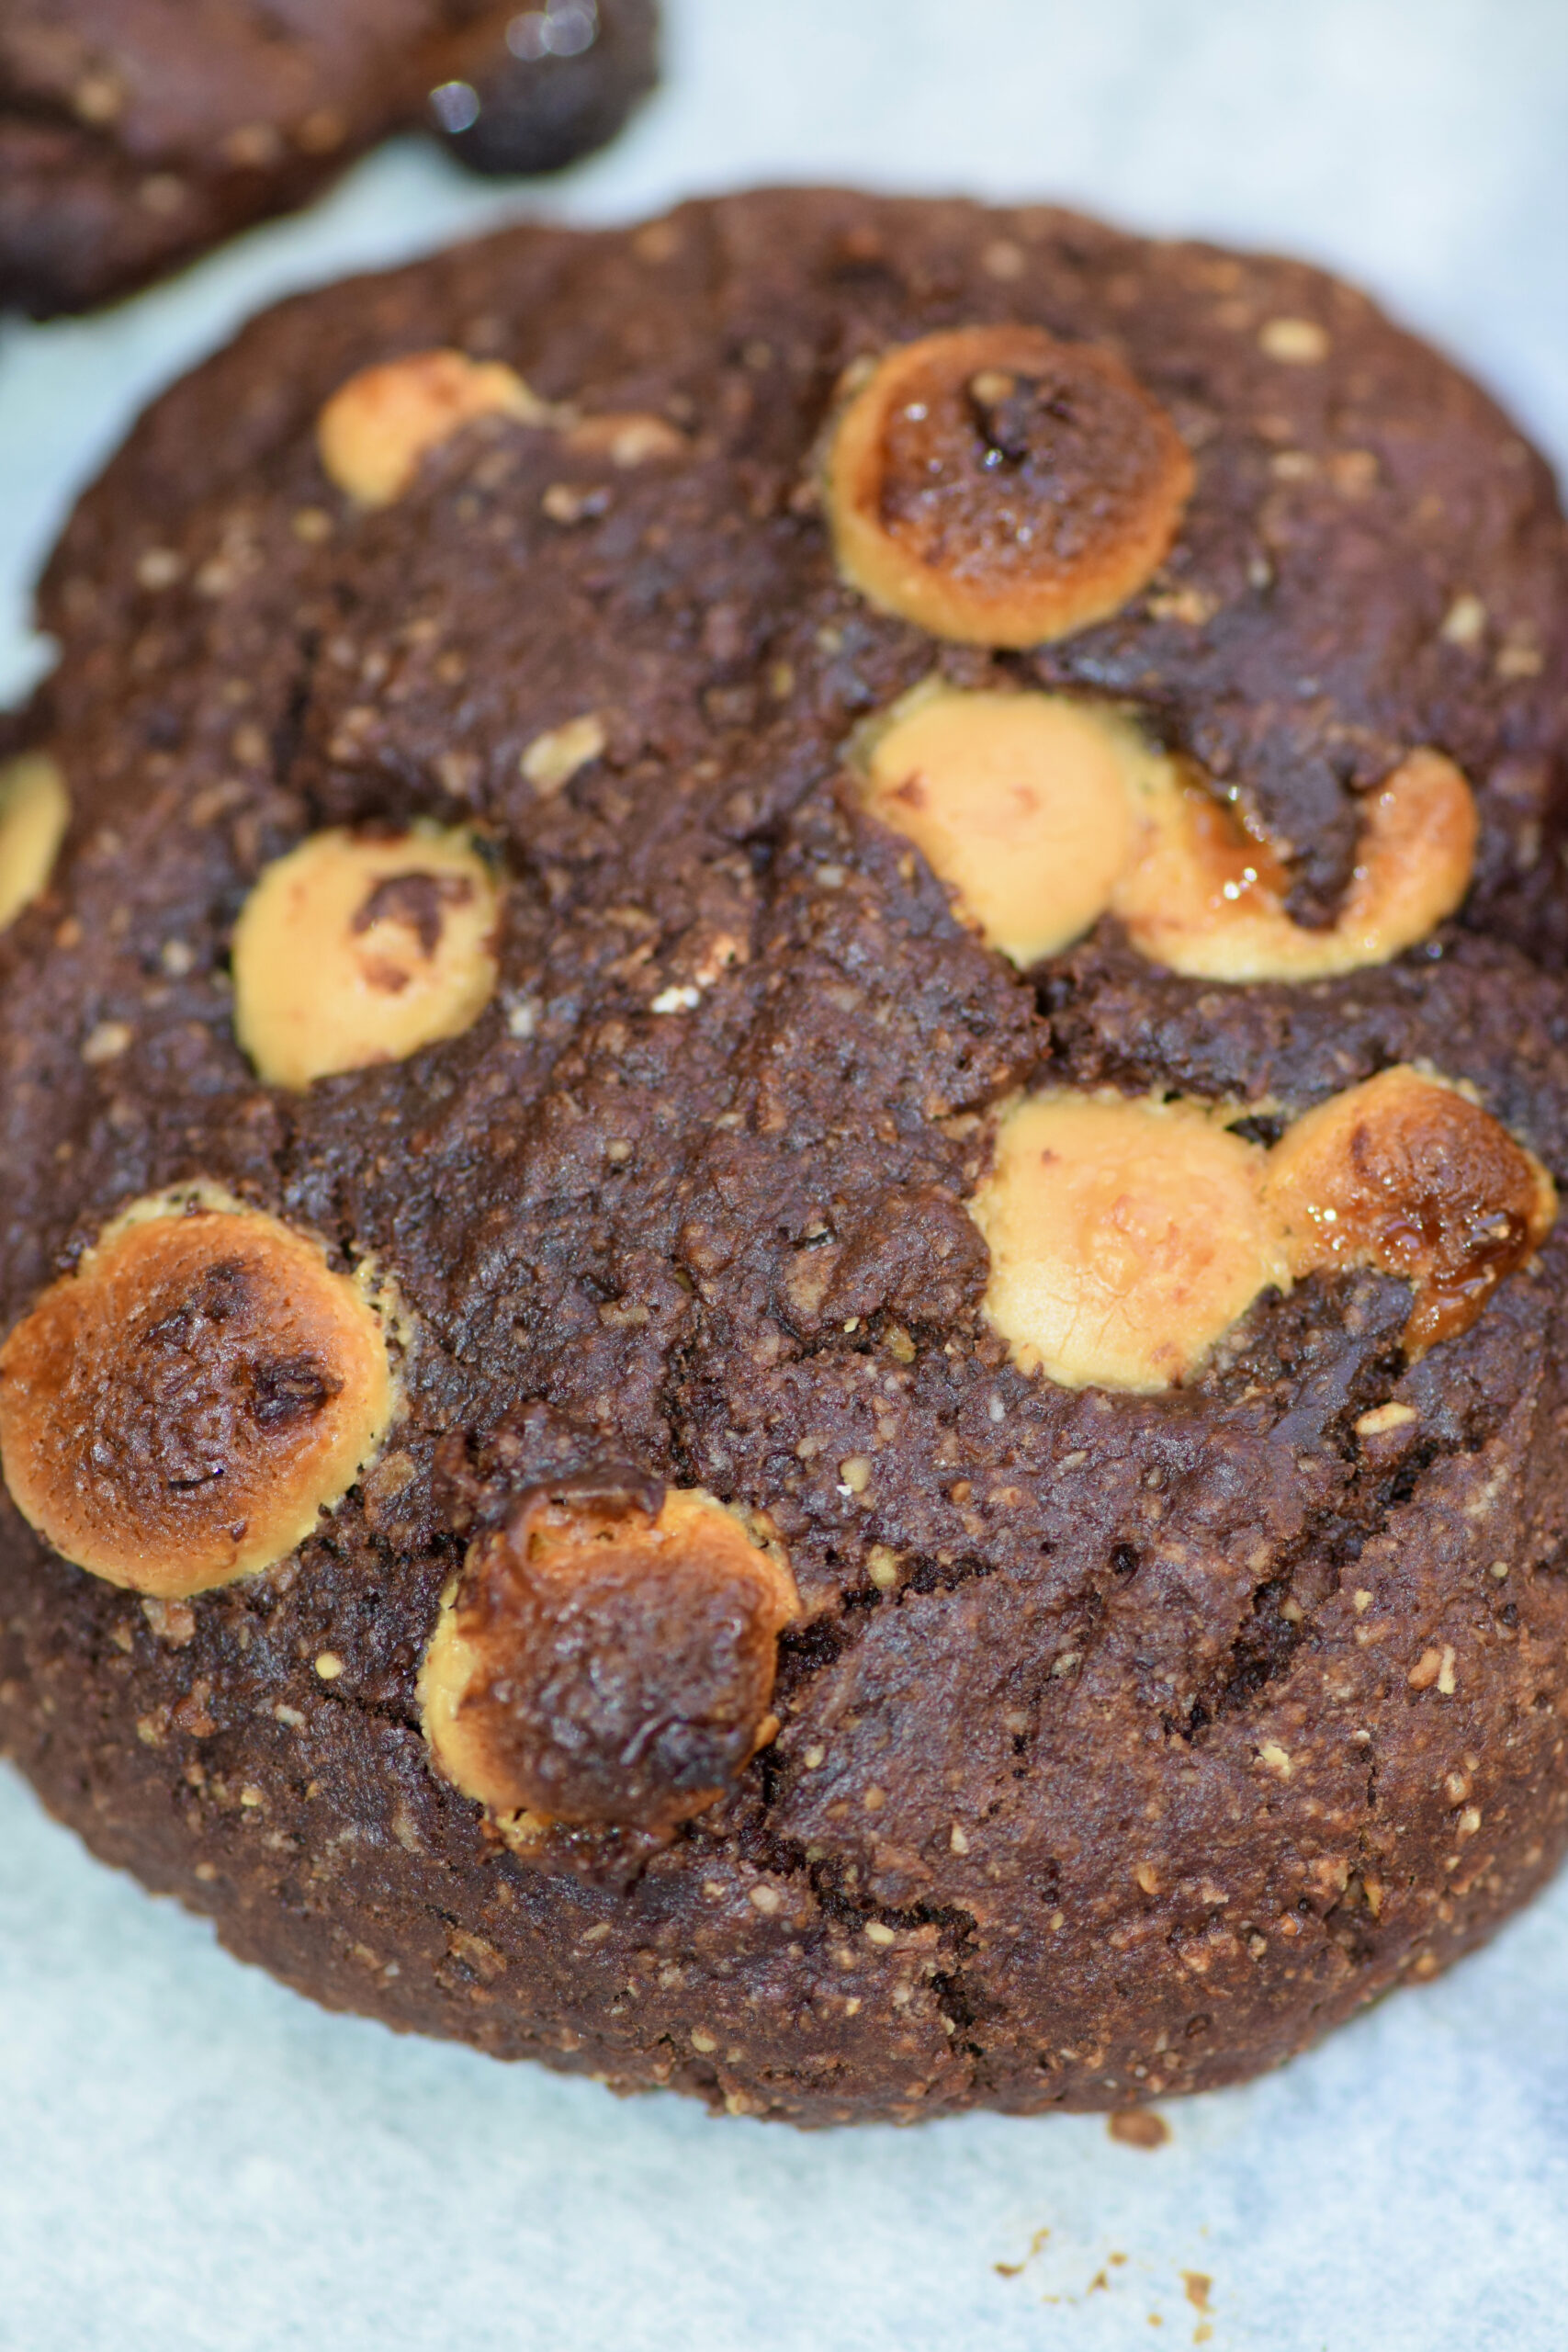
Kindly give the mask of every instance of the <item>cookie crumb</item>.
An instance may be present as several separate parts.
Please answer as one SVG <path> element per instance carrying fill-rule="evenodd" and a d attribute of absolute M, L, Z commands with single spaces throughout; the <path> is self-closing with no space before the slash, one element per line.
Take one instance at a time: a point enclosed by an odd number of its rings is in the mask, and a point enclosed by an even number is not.
<path fill-rule="evenodd" d="M 1170 2129 L 1165 2119 L 1155 2110 L 1145 2108 L 1134 2108 L 1115 2111 L 1108 2118 L 1107 2128 L 1110 2137 L 1120 2144 L 1149 2153 L 1166 2144 L 1171 2137 Z"/>

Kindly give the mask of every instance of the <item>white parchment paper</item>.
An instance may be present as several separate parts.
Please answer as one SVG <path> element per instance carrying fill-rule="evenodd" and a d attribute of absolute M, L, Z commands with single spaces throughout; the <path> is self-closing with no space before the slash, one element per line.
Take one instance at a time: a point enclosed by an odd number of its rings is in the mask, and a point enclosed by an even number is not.
<path fill-rule="evenodd" d="M 1169 2108 L 1170 2143 L 1150 2154 L 1113 2144 L 1097 2119 L 992 2120 L 807 2137 L 654 2098 L 621 2105 L 602 2091 L 323 2015 L 218 1951 L 207 1928 L 96 1866 L 0 1770 L 0 2346 L 19 2352 L 347 2352 L 450 2346 L 454 2352 L 921 2352 L 1213 2344 L 1218 2352 L 1559 2352 L 1568 2328 L 1568 1883 L 1446 1980 L 1404 1993 L 1269 2082 Z M 526 206 L 585 220 L 633 216 L 692 192 L 775 177 L 1075 200 L 1141 227 L 1293 247 L 1351 273 L 1491 381 L 1562 465 L 1568 459 L 1568 0 L 669 0 L 668 85 L 625 141 L 543 193 L 476 187 L 416 143 L 388 149 L 307 218 L 264 230 L 168 287 L 90 322 L 0 329 L 0 698 L 20 696 L 49 654 L 28 632 L 26 586 L 73 496 L 149 395 L 276 292 L 411 253 Z"/>

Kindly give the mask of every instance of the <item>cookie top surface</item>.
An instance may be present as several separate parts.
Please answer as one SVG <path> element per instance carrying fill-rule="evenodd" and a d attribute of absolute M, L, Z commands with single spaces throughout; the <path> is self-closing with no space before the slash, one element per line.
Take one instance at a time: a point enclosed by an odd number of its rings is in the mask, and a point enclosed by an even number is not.
<path fill-rule="evenodd" d="M 353 0 L 323 9 L 290 0 L 262 12 L 223 0 L 16 0 L 0 24 L 0 301 L 39 312 L 80 308 L 122 292 L 254 220 L 300 203 L 341 165 L 394 130 L 423 122 L 479 170 L 538 172 L 557 169 L 610 138 L 654 77 L 655 18 L 650 0 L 558 0 L 529 13 L 485 0 Z"/>
<path fill-rule="evenodd" d="M 969 1205 L 992 1155 L 998 1106 L 1057 1077 L 1292 1113 L 1392 1061 L 1469 1080 L 1554 1165 L 1557 1111 L 1514 1054 L 1476 1055 L 1465 1040 L 1511 985 L 1478 946 L 1434 966 L 1382 958 L 1342 988 L 1201 989 L 1136 952 L 1093 899 L 1068 923 L 1089 936 L 1028 987 L 943 886 L 942 855 L 852 781 L 903 709 L 958 738 L 1037 712 L 1080 731 L 1104 713 L 1200 774 L 1213 806 L 1232 790 L 1288 855 L 1279 921 L 1307 944 L 1328 937 L 1379 786 L 1419 748 L 1468 775 L 1480 828 L 1467 920 L 1498 922 L 1534 902 L 1529 854 L 1548 819 L 1563 532 L 1541 470 L 1482 397 L 1351 294 L 1298 266 L 1139 243 L 1060 215 L 793 193 L 698 206 L 630 234 L 521 230 L 407 271 L 285 304 L 157 405 L 73 519 L 43 588 L 42 615 L 65 649 L 47 701 L 76 811 L 63 928 L 29 917 L 7 944 L 28 1136 L 12 1197 L 7 1312 L 128 1202 L 192 1179 L 235 1188 L 394 1274 L 420 1327 L 409 1397 L 434 1383 L 431 1428 L 485 1428 L 522 1396 L 586 1418 L 668 1476 L 679 1421 L 754 1386 L 854 1383 L 885 1322 L 1001 1360 L 980 1311 L 987 1253 Z M 969 384 L 995 322 L 1010 367 L 1038 341 L 1115 371 L 1072 428 L 1091 452 L 1102 398 L 1121 448 L 1132 400 L 1193 449 L 1146 582 L 1113 616 L 1013 655 L 932 636 L 840 578 L 824 511 L 823 440 L 880 353 L 962 347 Z M 718 1490 L 773 1510 L 778 1479 L 709 1434 Z M 1380 1058 L 1322 1046 L 1382 1004 Z M 1451 968 L 1475 1006 L 1458 1025 L 1429 1018 Z M 871 1444 L 847 1429 L 809 1486 Z M 898 1474 L 924 1526 L 935 1503 L 913 1466 Z M 1451 615 L 1467 595 L 1489 618 L 1460 643 Z M 939 671 L 946 702 L 912 694 Z"/>
<path fill-rule="evenodd" d="M 1029 1882 L 1106 1879 L 1100 1929 L 1135 1910 L 1115 1807 L 1160 1804 L 1174 1739 L 1209 1779 L 1168 1833 L 1210 1839 L 1269 1748 L 1292 1760 L 1315 1739 L 1331 1668 L 1375 1711 L 1346 1579 L 1362 1555 L 1386 1562 L 1412 1625 L 1430 1620 L 1462 1540 L 1551 1553 L 1564 1512 L 1551 1454 L 1563 1256 L 1547 1174 L 1568 1175 L 1568 1007 L 1562 983 L 1487 927 L 1552 940 L 1541 877 L 1554 821 L 1563 531 L 1544 471 L 1482 395 L 1350 293 L 1297 265 L 1141 243 L 1066 215 L 792 192 L 701 205 L 627 233 L 526 230 L 273 311 L 153 409 L 71 523 L 41 595 L 63 653 L 39 713 L 75 811 L 51 888 L 4 933 L 5 1326 L 90 1277 L 117 1215 L 194 1184 L 311 1238 L 321 1270 L 385 1279 L 397 1404 L 384 1450 L 285 1560 L 195 1602 L 191 1654 L 146 1660 L 146 1687 L 198 1670 L 217 1739 L 277 1707 L 319 1726 L 315 1786 L 336 1820 L 413 1806 L 421 1851 L 474 1860 L 475 1813 L 439 1772 L 441 1707 L 495 1712 L 520 1670 L 491 1634 L 510 1609 L 576 1643 L 594 1590 L 619 1624 L 675 1623 L 685 1588 L 636 1583 L 671 1508 L 704 1511 L 698 1622 L 716 1628 L 699 1738 L 671 1739 L 616 1829 L 603 1758 L 637 1708 L 698 1706 L 644 1679 L 533 1692 L 523 1738 L 482 1741 L 491 1815 L 516 1814 L 542 1872 L 637 1869 L 669 1917 L 741 1869 L 807 1872 L 827 1909 L 1005 1921 Z M 1069 347 L 1087 341 L 1176 427 L 1191 465 L 1145 582 L 1112 615 L 1006 654 L 931 633 L 842 578 L 823 503 L 831 432 L 889 348 L 1018 322 Z M 1358 885 L 1367 810 L 1418 754 L 1423 794 L 1469 786 L 1475 880 L 1458 921 L 1356 968 L 1237 985 L 1160 963 L 1092 896 L 1053 945 L 999 946 L 876 795 L 878 749 L 961 698 L 1088 759 L 1114 801 L 1124 772 L 1246 809 L 1277 855 L 1279 922 L 1315 937 Z M 1011 1323 L 997 1285 L 1010 1119 L 1057 1103 L 1145 1120 L 1223 1204 L 1220 1279 L 1151 1248 L 1183 1337 L 1118 1325 L 1116 1367 Z M 1422 1241 L 1303 1252 L 1281 1172 L 1314 1114 L 1394 1079 L 1508 1165 Z M 101 1646 L 108 1588 L 29 1549 L 27 1577 L 56 1654 Z M 975 396 L 1034 472 L 1032 356 Z M 1239 1878 L 1271 1883 L 1274 1829 L 1238 1812 L 1225 1835 Z M 293 1018 L 296 974 L 330 973 L 333 1001 L 315 1026 Z M 1334 1804 L 1363 1804 L 1363 1760 L 1334 1754 Z M 1090 844 L 1113 876 L 1142 807 Z M 1431 1301 L 1471 1283 L 1475 1310 L 1446 1322 Z M 1428 1735 L 1391 1711 L 1391 1756 Z"/>
<path fill-rule="evenodd" d="M 1482 803 L 1475 910 L 1551 900 L 1548 838 L 1561 821 L 1564 530 L 1545 469 L 1482 393 L 1351 292 L 1302 266 L 1143 243 L 1046 212 L 1007 214 L 795 193 L 694 209 L 639 236 L 526 230 L 359 288 L 340 288 L 276 311 L 155 410 L 65 543 L 44 616 L 73 643 L 140 627 L 125 602 L 140 559 L 168 548 L 181 572 L 146 608 L 157 629 L 249 626 L 255 641 L 350 568 L 367 630 L 405 628 L 440 594 L 444 654 L 481 646 L 506 690 L 437 677 L 431 653 L 402 655 L 396 751 L 367 737 L 351 760 L 335 716 L 363 702 L 347 665 L 317 663 L 293 775 L 351 802 L 345 775 L 396 769 L 430 786 L 441 753 L 479 765 L 463 804 L 530 807 L 515 764 L 534 736 L 591 707 L 626 714 L 611 759 L 623 772 L 646 745 L 673 767 L 749 748 L 755 765 L 827 765 L 851 727 L 942 662 L 962 684 L 991 672 L 843 594 L 812 494 L 813 451 L 851 363 L 932 331 L 1020 319 L 1120 358 L 1191 449 L 1198 480 L 1164 569 L 1112 616 L 1014 666 L 1041 683 L 1124 697 L 1289 847 L 1292 907 L 1319 923 L 1343 895 L 1357 855 L 1359 799 L 1412 750 L 1433 745 L 1460 764 Z M 345 531 L 313 447 L 318 411 L 356 368 L 429 347 L 508 362 L 543 397 L 592 412 L 652 413 L 683 436 L 660 463 L 639 469 L 525 433 L 491 454 L 486 490 L 470 441 L 427 468 L 415 504 Z M 245 587 L 208 611 L 190 587 L 225 532 L 245 550 Z M 496 610 L 510 569 L 525 559 L 540 605 Z M 334 528 L 325 543 L 292 537 L 292 515 L 324 504 Z M 97 620 L 59 604 L 70 573 L 93 583 Z M 590 684 L 561 700 L 568 648 Z M 477 529 L 455 513 L 464 491 L 487 507 Z M 112 548 L 132 579 L 91 578 Z M 770 694 L 788 663 L 799 691 Z"/>

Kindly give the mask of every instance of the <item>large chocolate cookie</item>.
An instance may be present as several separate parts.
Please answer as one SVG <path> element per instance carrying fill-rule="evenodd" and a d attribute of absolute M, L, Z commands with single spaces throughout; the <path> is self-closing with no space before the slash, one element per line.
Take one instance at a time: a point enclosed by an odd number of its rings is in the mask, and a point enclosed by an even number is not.
<path fill-rule="evenodd" d="M 3 1249 L 0 1721 L 10 1753 L 95 1850 L 213 1916 L 227 1942 L 325 2001 L 636 2086 L 661 2082 L 795 2120 L 1108 2104 L 1245 2075 L 1472 1944 L 1541 1882 L 1562 1850 L 1568 1262 L 1551 1177 L 1568 1178 L 1568 990 L 1555 975 L 1565 548 L 1546 472 L 1483 396 L 1348 290 L 1296 265 L 1138 243 L 1065 214 L 795 193 L 700 205 L 626 234 L 528 230 L 275 311 L 155 407 L 72 522 L 41 596 L 62 650 L 0 817 Z"/>
<path fill-rule="evenodd" d="M 390 131 L 423 122 L 477 171 L 553 172 L 610 140 L 655 78 L 655 0 L 543 0 L 533 7 L 465 0 L 275 0 L 264 9 L 229 0 L 9 0 L 0 15 L 0 303 L 43 314 L 84 308 L 129 290 L 254 221 L 301 204 L 354 157 Z"/>

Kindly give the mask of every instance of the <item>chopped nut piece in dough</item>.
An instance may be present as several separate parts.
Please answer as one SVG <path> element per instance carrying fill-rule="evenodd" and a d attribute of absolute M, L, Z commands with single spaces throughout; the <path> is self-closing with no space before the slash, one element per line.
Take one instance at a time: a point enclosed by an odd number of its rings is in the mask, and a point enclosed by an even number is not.
<path fill-rule="evenodd" d="M 468 833 L 422 822 L 396 835 L 333 828 L 311 836 L 265 869 L 241 912 L 232 944 L 236 1035 L 265 1082 L 300 1090 L 322 1076 L 406 1057 L 433 1042 L 460 1035 L 477 1019 L 495 990 L 499 897 L 492 873 Z"/>
<path fill-rule="evenodd" d="M 1037 327 L 1002 323 L 932 334 L 889 351 L 852 392 L 834 432 L 826 467 L 826 497 L 840 571 L 871 603 L 942 638 L 1018 648 L 1061 637 L 1111 616 L 1145 584 L 1169 550 L 1193 483 L 1193 464 L 1171 420 L 1112 354 L 1093 345 L 1062 343 Z"/>
<path fill-rule="evenodd" d="M 553 413 L 511 368 L 501 362 L 474 360 L 453 349 L 422 351 L 365 368 L 349 379 L 324 404 L 317 424 L 318 448 L 323 469 L 333 482 L 365 507 L 394 503 L 411 485 L 423 456 L 477 417 L 495 413 L 532 424 L 548 423 Z"/>
<path fill-rule="evenodd" d="M 1333 1097 L 1293 1123 L 1269 1155 L 1265 1197 L 1282 1223 L 1292 1273 L 1367 1264 L 1410 1283 L 1416 1298 L 1403 1338 L 1407 1357 L 1469 1329 L 1499 1283 L 1531 1254 L 1556 1218 L 1556 1191 L 1545 1168 L 1490 1114 L 1441 1079 L 1402 1065 Z"/>
<path fill-rule="evenodd" d="M 8 1491 L 24 1516 L 63 1557 L 112 1583 L 166 1599 L 192 1594 L 268 1566 L 302 1543 L 379 1447 L 392 1408 L 392 1385 L 383 1326 L 361 1283 L 332 1270 L 319 1243 L 266 1215 L 215 1194 L 154 1196 L 121 1215 L 72 1272 L 50 1285 L 0 1350 L 0 1448 Z"/>
<path fill-rule="evenodd" d="M 1268 1285 L 1289 1288 L 1290 1270 L 1277 1227 L 1262 1199 L 1263 1150 L 1228 1131 L 1219 1116 L 1194 1104 L 1100 1095 L 1050 1094 L 1016 1102 L 1000 1117 L 993 1167 L 970 1205 L 992 1254 L 985 1309 L 1019 1363 L 1062 1384 L 1149 1391 L 1166 1387 L 1195 1370 L 1213 1343 Z"/>
<path fill-rule="evenodd" d="M 520 770 L 540 798 L 550 798 L 561 792 L 581 768 L 603 757 L 608 740 L 604 721 L 597 713 L 587 712 L 532 739 L 520 759 Z"/>
<path fill-rule="evenodd" d="M 26 752 L 0 763 L 0 930 L 4 928 L 46 888 L 70 819 L 69 798 L 59 764 L 45 752 Z"/>
<path fill-rule="evenodd" d="M 1478 830 L 1470 786 L 1450 760 L 1428 749 L 1408 754 L 1366 802 L 1358 859 L 1347 897 L 1332 927 L 1314 930 L 1294 922 L 1286 910 L 1289 877 L 1273 846 L 1245 830 L 1239 819 L 1175 760 L 1148 758 L 1135 773 L 1141 838 L 1134 862 L 1118 884 L 1111 903 L 1137 950 L 1186 976 L 1236 983 L 1325 978 L 1389 960 L 1420 940 L 1459 906 L 1469 886 Z"/>
<path fill-rule="evenodd" d="M 498 1815 L 664 1831 L 715 1803 L 778 1726 L 770 1713 L 778 1634 L 799 1607 L 795 1582 L 780 1549 L 702 1490 L 644 1494 L 527 1494 L 506 1524 L 474 1542 L 458 1584 L 446 1596 L 419 1679 L 423 1728 L 439 1771 Z"/>
<path fill-rule="evenodd" d="M 1297 317 L 1282 316 L 1269 319 L 1258 331 L 1258 344 L 1268 357 L 1292 365 L 1314 365 L 1323 362 L 1331 348 L 1331 339 L 1326 330 L 1315 322 Z"/>
<path fill-rule="evenodd" d="M 688 454 L 691 447 L 686 435 L 665 419 L 647 412 L 604 413 L 581 417 L 565 427 L 564 445 L 569 451 L 588 456 L 607 456 L 615 468 L 631 469 L 651 461 L 681 458 Z"/>
<path fill-rule="evenodd" d="M 868 736 L 863 760 L 865 805 L 880 819 L 915 842 L 934 872 L 954 888 L 960 910 L 990 942 L 1021 968 L 1066 946 L 1100 916 L 1132 853 L 1134 829 L 1126 768 L 1146 756 L 1133 727 L 1106 707 L 1046 694 L 963 691 L 931 682 L 905 697 Z"/>

